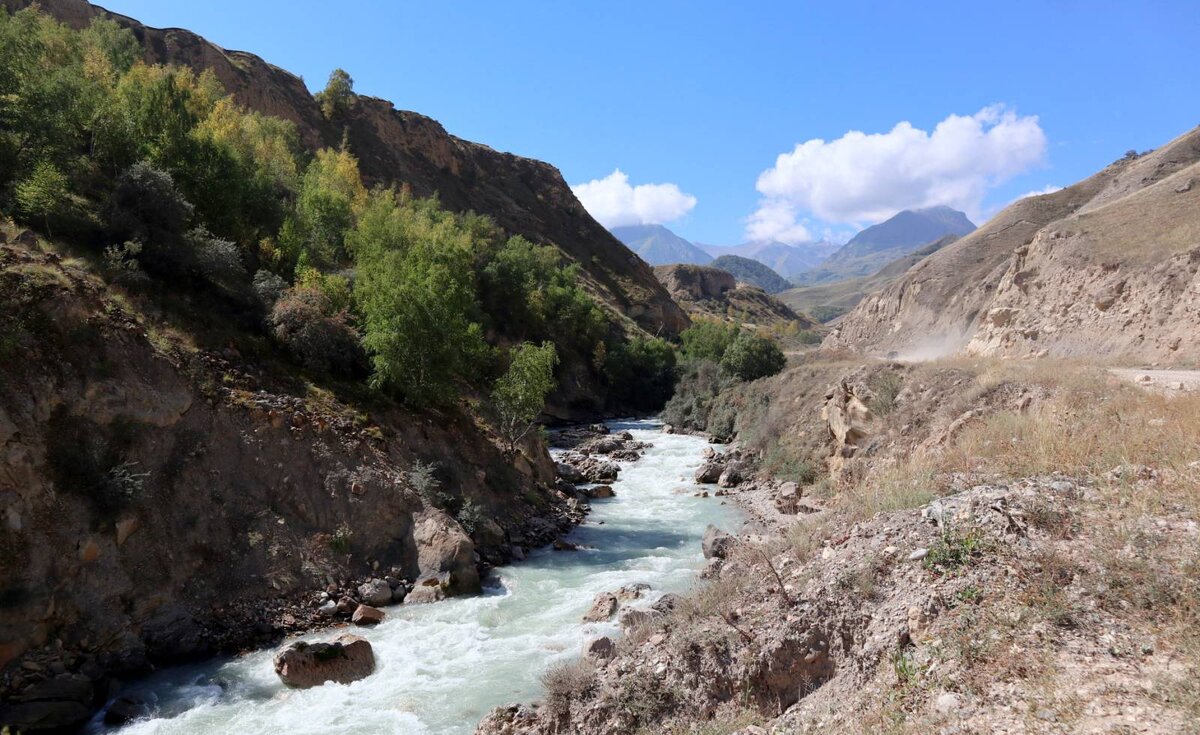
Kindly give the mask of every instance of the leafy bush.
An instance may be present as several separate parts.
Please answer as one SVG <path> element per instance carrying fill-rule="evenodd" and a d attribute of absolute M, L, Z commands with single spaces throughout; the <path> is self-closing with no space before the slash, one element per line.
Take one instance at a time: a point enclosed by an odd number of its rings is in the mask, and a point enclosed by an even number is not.
<path fill-rule="evenodd" d="M 363 358 L 357 333 L 350 324 L 345 312 L 332 312 L 327 298 L 318 290 L 306 288 L 294 288 L 285 292 L 274 305 L 270 318 L 272 333 L 307 369 L 317 372 L 349 376 L 356 374 Z"/>
<path fill-rule="evenodd" d="M 675 380 L 674 370 L 676 361 L 674 349 L 662 339 L 636 336 L 626 342 L 610 346 L 606 353 L 604 367 L 610 391 L 609 400 L 614 406 L 646 411 L 661 409 L 673 392 Z"/>
<path fill-rule="evenodd" d="M 682 356 L 689 361 L 706 360 L 719 363 L 741 330 L 737 325 L 714 320 L 699 320 L 680 334 L 682 345 Z"/>
<path fill-rule="evenodd" d="M 730 345 L 721 361 L 722 368 L 729 373 L 743 380 L 749 381 L 777 374 L 786 366 L 786 357 L 776 343 L 769 339 L 749 332 L 740 332 Z"/>
<path fill-rule="evenodd" d="M 261 304 L 268 309 L 271 309 L 287 289 L 287 282 L 277 275 L 268 270 L 260 269 L 255 274 L 253 281 L 253 289 Z"/>
<path fill-rule="evenodd" d="M 885 372 L 879 374 L 869 381 L 869 386 L 875 395 L 868 401 L 868 406 L 875 415 L 884 416 L 890 413 L 895 407 L 897 398 L 902 388 L 902 379 L 898 374 L 891 372 Z"/>

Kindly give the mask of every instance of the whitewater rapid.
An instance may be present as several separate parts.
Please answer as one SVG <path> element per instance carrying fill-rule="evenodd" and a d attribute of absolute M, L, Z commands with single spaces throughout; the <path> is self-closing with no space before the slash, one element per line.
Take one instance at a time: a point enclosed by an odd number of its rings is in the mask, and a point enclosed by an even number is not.
<path fill-rule="evenodd" d="M 597 594 L 642 581 L 654 591 L 631 606 L 646 607 L 663 593 L 687 590 L 703 563 L 699 542 L 707 524 L 738 526 L 740 513 L 717 498 L 696 498 L 693 474 L 702 461 L 703 439 L 662 433 L 655 422 L 611 423 L 611 427 L 653 444 L 637 462 L 623 463 L 613 499 L 593 501 L 587 521 L 566 538 L 582 547 L 578 552 L 535 550 L 526 561 L 498 569 L 482 596 L 452 599 L 438 604 L 386 607 L 387 617 L 379 626 L 351 630 L 372 642 L 377 664 L 375 674 L 349 685 L 329 684 L 306 690 L 287 690 L 274 673 L 272 660 L 279 647 L 204 665 L 169 669 L 128 687 L 123 693 L 145 697 L 155 709 L 155 717 L 120 728 L 121 735 L 184 735 L 234 732 L 327 735 L 375 733 L 459 735 L 473 732 L 476 723 L 492 708 L 506 703 L 535 701 L 541 695 L 540 675 L 552 664 L 579 656 L 583 643 L 592 636 L 619 633 L 616 623 L 584 624 L 579 621 Z M 308 640 L 332 639 L 341 630 L 325 630 L 304 637 Z M 92 732 L 115 732 L 96 722 Z"/>

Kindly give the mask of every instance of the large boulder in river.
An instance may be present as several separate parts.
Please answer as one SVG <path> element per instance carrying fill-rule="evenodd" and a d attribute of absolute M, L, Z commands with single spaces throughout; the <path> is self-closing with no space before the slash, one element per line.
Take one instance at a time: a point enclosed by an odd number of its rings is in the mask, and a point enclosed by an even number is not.
<path fill-rule="evenodd" d="M 713 484 L 717 483 L 721 476 L 724 469 L 724 464 L 715 460 L 710 460 L 701 466 L 695 474 L 695 481 L 702 484 Z"/>
<path fill-rule="evenodd" d="M 619 605 L 618 597 L 610 592 L 605 592 L 597 595 L 594 600 L 592 606 L 582 619 L 583 622 L 599 622 L 608 621 L 617 610 Z"/>
<path fill-rule="evenodd" d="M 717 482 L 720 487 L 727 488 L 735 487 L 743 482 L 748 477 L 748 469 L 744 463 L 738 460 L 734 460 L 729 462 L 719 476 Z"/>
<path fill-rule="evenodd" d="M 391 587 L 386 580 L 380 579 L 373 579 L 358 586 L 358 593 L 364 604 L 376 607 L 389 604 L 392 600 L 393 593 Z"/>
<path fill-rule="evenodd" d="M 473 594 L 480 591 L 481 585 L 474 559 L 474 545 L 470 538 L 457 523 L 440 511 L 428 513 L 417 518 L 413 534 L 418 551 L 418 564 L 419 578 L 432 578 L 446 579 L 445 592 L 450 595 L 461 594 Z"/>
<path fill-rule="evenodd" d="M 708 525 L 702 540 L 702 550 L 704 558 L 726 558 L 736 543 L 736 538 L 712 525 Z"/>
<path fill-rule="evenodd" d="M 331 682 L 344 684 L 359 680 L 373 673 L 375 666 L 375 659 L 370 643 L 359 636 L 344 634 L 327 643 L 315 643 L 297 642 L 275 657 L 275 670 L 284 684 L 290 687 L 304 689 Z"/>

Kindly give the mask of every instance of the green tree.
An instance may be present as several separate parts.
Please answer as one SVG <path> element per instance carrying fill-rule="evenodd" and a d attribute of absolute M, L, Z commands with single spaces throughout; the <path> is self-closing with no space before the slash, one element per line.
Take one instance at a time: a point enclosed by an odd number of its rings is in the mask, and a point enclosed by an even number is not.
<path fill-rule="evenodd" d="M 682 345 L 682 353 L 685 359 L 690 362 L 705 360 L 720 362 L 728 348 L 741 331 L 737 325 L 713 320 L 699 320 L 680 334 Z"/>
<path fill-rule="evenodd" d="M 18 183 L 15 192 L 19 209 L 28 219 L 40 218 L 46 229 L 47 234 L 52 236 L 49 219 L 65 209 L 70 193 L 70 185 L 66 176 L 53 164 L 47 161 L 41 161 L 36 166 L 30 176 Z"/>
<path fill-rule="evenodd" d="M 777 374 L 786 366 L 786 358 L 777 344 L 771 340 L 748 331 L 742 331 L 730 344 L 721 361 L 721 366 L 726 372 L 743 380 L 749 381 Z"/>
<path fill-rule="evenodd" d="M 614 408 L 648 411 L 659 410 L 671 396 L 675 381 L 674 369 L 676 362 L 675 352 L 669 343 L 659 338 L 645 337 L 638 335 L 625 342 L 620 342 L 607 348 L 605 357 L 604 370 L 610 390 L 609 399 Z"/>
<path fill-rule="evenodd" d="M 391 190 L 374 191 L 347 240 L 356 259 L 355 299 L 363 313 L 365 334 L 363 342 L 372 358 L 374 386 L 396 393 L 414 405 L 445 404 L 457 397 L 459 381 L 475 379 L 488 353 L 478 315 L 471 234 L 455 215 L 440 210 L 434 202 L 404 199 Z"/>
<path fill-rule="evenodd" d="M 315 96 L 325 118 L 331 120 L 341 116 L 347 113 L 357 98 L 353 90 L 353 80 L 347 72 L 337 67 L 331 74 L 324 90 Z"/>
<path fill-rule="evenodd" d="M 499 419 L 499 430 L 506 443 L 506 451 L 513 454 L 516 446 L 534 426 L 536 419 L 545 407 L 546 396 L 555 388 L 554 369 L 558 361 L 557 351 L 551 342 L 543 342 L 540 346 L 530 343 L 523 343 L 510 350 L 510 364 L 506 372 L 497 382 L 492 395 L 493 403 Z"/>

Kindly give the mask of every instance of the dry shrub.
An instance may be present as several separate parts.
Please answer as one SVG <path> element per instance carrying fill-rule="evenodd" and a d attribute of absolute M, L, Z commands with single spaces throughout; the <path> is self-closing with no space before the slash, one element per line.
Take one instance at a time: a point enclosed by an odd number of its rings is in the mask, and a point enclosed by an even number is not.
<path fill-rule="evenodd" d="M 591 663 L 582 659 L 553 665 L 542 675 L 542 682 L 545 692 L 545 703 L 548 709 L 557 715 L 563 715 L 569 712 L 571 703 L 585 699 L 593 693 L 596 683 L 596 671 Z"/>

